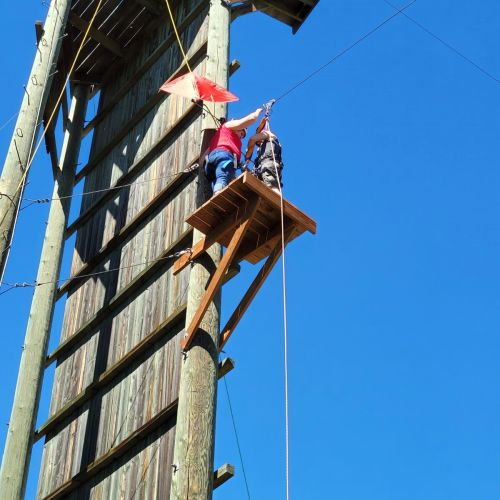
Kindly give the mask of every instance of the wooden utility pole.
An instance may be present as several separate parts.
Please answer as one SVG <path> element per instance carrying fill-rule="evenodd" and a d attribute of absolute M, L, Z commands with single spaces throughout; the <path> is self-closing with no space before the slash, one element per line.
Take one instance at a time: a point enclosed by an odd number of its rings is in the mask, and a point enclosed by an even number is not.
<path fill-rule="evenodd" d="M 0 179 L 0 246 L 0 281 L 3 276 L 13 234 L 17 214 L 26 179 L 24 173 L 33 153 L 38 132 L 49 93 L 51 89 L 52 78 L 55 71 L 67 19 L 71 5 L 71 0 L 52 0 L 48 12 L 43 34 L 37 46 L 37 50 L 30 76 L 26 85 L 23 100 Z"/>
<path fill-rule="evenodd" d="M 218 346 L 220 322 L 220 293 L 217 293 L 204 316 L 190 348 L 185 355 L 181 373 L 174 454 L 173 473 L 170 500 L 207 500 L 212 498 L 213 482 L 215 421 L 217 386 Z M 206 77 L 225 87 L 228 83 L 230 11 L 221 0 L 215 0 L 210 4 L 209 19 Z M 206 286 L 220 261 L 222 252 L 220 245 L 215 243 L 191 268 L 187 303 L 186 326 L 189 325 L 198 308 Z M 205 115 L 203 124 L 204 136 L 202 142 L 202 152 L 213 134 L 215 125 L 211 116 Z M 213 107 L 210 103 L 211 111 L 218 117 L 226 116 L 228 107 L 224 104 L 218 104 Z M 207 196 L 202 192 L 205 181 L 201 173 L 199 183 L 198 204 L 202 204 Z M 203 237 L 198 230 L 194 230 L 193 245 Z"/>
<path fill-rule="evenodd" d="M 30 312 L 10 421 L 0 474 L 0 488 L 2 498 L 11 499 L 22 499 L 24 496 L 43 378 L 47 348 L 51 325 L 64 245 L 64 236 L 70 209 L 70 196 L 73 190 L 75 172 L 78 159 L 88 98 L 88 86 L 76 85 L 73 90 L 72 102 L 59 163 L 60 167 L 56 172 L 55 184 L 37 278 L 39 285 L 35 289 Z"/>

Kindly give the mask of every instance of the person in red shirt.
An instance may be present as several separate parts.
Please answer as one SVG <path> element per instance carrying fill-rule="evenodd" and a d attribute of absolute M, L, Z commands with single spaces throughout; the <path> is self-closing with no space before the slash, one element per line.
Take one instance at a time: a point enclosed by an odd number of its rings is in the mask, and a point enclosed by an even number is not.
<path fill-rule="evenodd" d="M 210 182 L 213 184 L 213 193 L 215 194 L 228 185 L 230 181 L 234 179 L 236 170 L 241 157 L 242 140 L 246 135 L 246 128 L 257 121 L 263 109 L 259 108 L 241 119 L 234 119 L 224 122 L 216 132 L 209 145 L 207 152 L 208 155 L 205 162 L 205 173 Z"/>

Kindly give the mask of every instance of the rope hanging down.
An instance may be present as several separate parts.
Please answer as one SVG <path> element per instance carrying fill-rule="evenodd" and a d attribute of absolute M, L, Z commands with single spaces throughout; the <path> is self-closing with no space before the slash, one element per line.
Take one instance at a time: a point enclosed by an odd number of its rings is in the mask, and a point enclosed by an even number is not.
<path fill-rule="evenodd" d="M 285 255 L 285 237 L 284 214 L 284 204 L 283 193 L 275 155 L 273 142 L 270 141 L 274 167 L 280 196 L 281 241 L 282 253 L 282 278 L 283 300 L 284 351 L 284 369 L 285 391 L 285 449 L 286 499 L 289 500 L 290 496 L 289 489 L 289 400 L 288 367 L 288 343 L 287 320 L 287 307 L 286 284 Z M 275 103 L 272 101 L 266 111 L 266 115 L 267 119 L 265 125 L 266 130 L 271 131 L 269 119 L 271 106 Z"/>
<path fill-rule="evenodd" d="M 244 479 L 248 500 L 251 500 L 249 487 L 245 470 L 243 457 L 240 445 L 238 433 L 235 419 L 232 407 L 227 381 L 225 375 L 223 378 L 225 386 L 228 403 L 230 413 L 232 421 L 238 451 Z"/>

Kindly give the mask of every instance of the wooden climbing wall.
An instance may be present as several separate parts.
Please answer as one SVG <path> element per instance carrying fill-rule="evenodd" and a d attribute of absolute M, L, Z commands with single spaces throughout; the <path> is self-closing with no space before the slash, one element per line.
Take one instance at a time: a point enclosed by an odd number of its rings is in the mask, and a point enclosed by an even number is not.
<path fill-rule="evenodd" d="M 170 255 L 191 245 L 191 231 L 184 221 L 196 207 L 197 171 L 187 171 L 198 160 L 201 144 L 201 109 L 187 100 L 157 93 L 161 84 L 182 67 L 182 58 L 167 18 L 152 29 L 144 31 L 122 49 L 134 55 L 103 78 L 97 115 L 87 127 L 94 130 L 89 161 L 80 168 L 77 180 L 84 183 L 83 191 L 96 193 L 81 198 L 80 215 L 68 227 L 68 236 L 77 232 L 71 272 L 73 278 L 62 286 L 58 297 L 67 299 L 59 346 L 49 355 L 48 363 L 56 363 L 49 418 L 37 432 L 37 439 L 45 438 L 38 490 L 38 498 L 138 498 L 148 499 L 169 497 L 181 355 L 179 344 L 183 334 L 189 267 L 174 278 Z M 209 3 L 203 0 L 173 1 L 175 18 L 192 67 L 203 75 L 207 43 L 207 15 Z"/>

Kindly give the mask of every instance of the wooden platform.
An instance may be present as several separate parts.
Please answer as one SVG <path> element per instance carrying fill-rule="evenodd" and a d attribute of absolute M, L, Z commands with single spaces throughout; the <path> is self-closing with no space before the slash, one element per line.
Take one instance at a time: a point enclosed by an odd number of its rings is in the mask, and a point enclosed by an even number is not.
<path fill-rule="evenodd" d="M 191 215 L 187 220 L 193 227 L 201 231 L 205 236 L 196 243 L 189 253 L 183 254 L 174 264 L 173 272 L 177 273 L 196 259 L 215 243 L 221 244 L 227 248 L 204 293 L 197 310 L 186 329 L 186 333 L 181 345 L 186 350 L 189 346 L 210 303 L 221 286 L 228 270 L 231 265 L 244 259 L 255 264 L 266 257 L 266 261 L 221 332 L 219 348 L 222 349 L 280 256 L 284 247 L 290 241 L 306 231 L 316 234 L 316 222 L 288 201 L 283 200 L 283 233 L 281 221 L 282 198 L 247 171 L 213 197 Z"/>
<path fill-rule="evenodd" d="M 259 201 L 257 210 L 241 243 L 236 257 L 236 261 L 246 260 L 253 264 L 269 256 L 276 244 L 281 238 L 281 200 L 279 195 L 266 186 L 249 172 L 246 172 L 209 200 L 188 218 L 187 222 L 195 228 L 207 235 L 211 234 L 228 221 L 233 221 L 232 228 L 217 238 L 217 242 L 227 247 L 235 231 L 238 218 L 244 215 L 252 202 L 258 197 Z M 290 202 L 284 200 L 285 227 L 293 225 L 294 229 L 292 240 L 306 231 L 316 234 L 316 222 Z"/>

